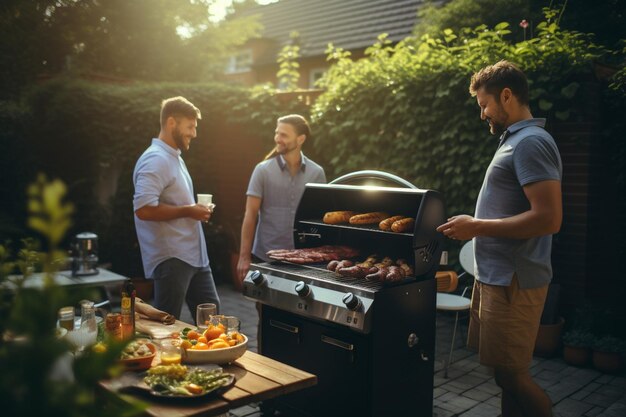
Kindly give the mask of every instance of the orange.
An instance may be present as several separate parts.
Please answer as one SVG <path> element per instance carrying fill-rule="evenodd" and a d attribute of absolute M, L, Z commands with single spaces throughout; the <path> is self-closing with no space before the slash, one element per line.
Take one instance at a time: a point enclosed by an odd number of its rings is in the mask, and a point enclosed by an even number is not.
<path fill-rule="evenodd" d="M 231 339 L 238 341 L 237 342 L 237 343 L 241 343 L 245 340 L 244 339 L 243 335 L 238 332 L 232 332 L 230 335 Z"/>
<path fill-rule="evenodd" d="M 218 340 L 220 341 L 216 341 L 216 343 L 212 343 L 208 348 L 211 350 L 225 348 L 227 348 L 231 346 L 226 342 L 222 340 Z"/>
<path fill-rule="evenodd" d="M 210 341 L 211 340 L 218 338 L 223 332 L 223 328 L 218 327 L 220 326 L 209 325 L 209 327 L 205 330 L 203 334 L 206 339 Z"/>
<path fill-rule="evenodd" d="M 209 346 L 205 343 L 199 342 L 194 346 L 191 348 L 194 350 L 208 350 L 209 348 Z"/>
<path fill-rule="evenodd" d="M 203 336 L 198 337 L 198 342 L 206 343 L 208 342 L 206 338 Z"/>
<path fill-rule="evenodd" d="M 199 333 L 193 330 L 192 330 L 187 333 L 187 338 L 191 340 L 198 339 L 199 335 L 200 337 Z"/>

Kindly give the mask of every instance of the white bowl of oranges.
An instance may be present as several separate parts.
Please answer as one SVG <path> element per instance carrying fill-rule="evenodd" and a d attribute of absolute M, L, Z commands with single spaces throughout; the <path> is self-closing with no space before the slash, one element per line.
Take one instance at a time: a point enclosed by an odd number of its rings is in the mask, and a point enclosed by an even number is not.
<path fill-rule="evenodd" d="M 220 324 L 215 325 L 210 324 L 208 328 L 202 332 L 187 328 L 182 331 L 180 335 L 181 340 L 180 345 L 182 353 L 182 361 L 186 363 L 195 364 L 207 363 L 210 364 L 223 364 L 232 362 L 242 356 L 245 352 L 247 348 L 248 338 L 244 335 L 236 331 L 225 333 L 224 327 Z"/>

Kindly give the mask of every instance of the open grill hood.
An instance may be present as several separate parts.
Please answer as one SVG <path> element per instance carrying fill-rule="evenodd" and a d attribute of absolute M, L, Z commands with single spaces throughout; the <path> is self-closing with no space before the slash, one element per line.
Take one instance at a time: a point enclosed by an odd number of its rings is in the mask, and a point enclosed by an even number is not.
<path fill-rule="evenodd" d="M 371 331 L 373 308 L 377 294 L 393 287 L 434 279 L 441 255 L 443 235 L 436 231 L 436 227 L 445 221 L 444 201 L 437 191 L 419 189 L 397 177 L 375 171 L 377 179 L 392 180 L 394 186 L 388 187 L 378 185 L 342 184 L 335 182 L 328 184 L 307 184 L 297 210 L 294 225 L 294 241 L 297 249 L 314 248 L 326 245 L 345 245 L 360 250 L 359 262 L 374 253 L 380 258 L 388 256 L 395 260 L 404 259 L 413 265 L 414 275 L 397 282 L 381 282 L 340 276 L 326 269 L 326 264 L 304 265 L 291 264 L 278 261 L 251 265 L 250 271 L 244 281 L 244 295 L 261 303 L 294 313 L 324 321 L 329 321 L 365 333 Z M 322 220 L 326 212 L 344 210 L 360 213 L 382 211 L 394 215 L 401 215 L 415 218 L 415 226 L 413 231 L 405 233 L 379 230 L 378 225 L 325 224 Z M 362 175 L 349 174 L 350 180 L 363 180 Z"/>

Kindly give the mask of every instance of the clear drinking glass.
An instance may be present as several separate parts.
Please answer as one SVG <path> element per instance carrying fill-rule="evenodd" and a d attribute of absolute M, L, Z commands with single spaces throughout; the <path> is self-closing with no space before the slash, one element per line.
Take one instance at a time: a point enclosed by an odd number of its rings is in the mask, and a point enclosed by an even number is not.
<path fill-rule="evenodd" d="M 196 313 L 196 325 L 201 331 L 205 331 L 211 321 L 212 316 L 217 315 L 217 308 L 216 304 L 212 303 L 202 303 L 197 306 Z"/>
<path fill-rule="evenodd" d="M 233 316 L 220 316 L 219 319 L 219 323 L 221 323 L 224 327 L 224 333 L 229 334 L 233 332 L 240 332 L 240 321 L 237 317 Z"/>

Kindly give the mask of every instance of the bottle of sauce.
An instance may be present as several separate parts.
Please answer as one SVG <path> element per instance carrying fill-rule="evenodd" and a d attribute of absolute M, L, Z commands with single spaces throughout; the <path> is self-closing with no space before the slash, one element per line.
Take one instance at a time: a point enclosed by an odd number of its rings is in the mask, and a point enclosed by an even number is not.
<path fill-rule="evenodd" d="M 135 333 L 135 304 L 136 290 L 131 280 L 129 278 L 123 286 L 121 296 L 121 306 L 122 338 L 126 340 L 131 339 Z"/>

